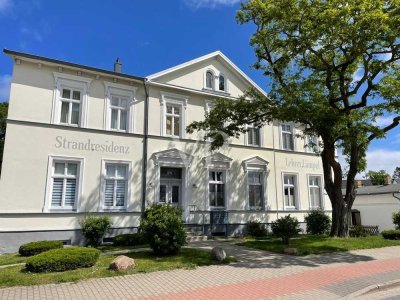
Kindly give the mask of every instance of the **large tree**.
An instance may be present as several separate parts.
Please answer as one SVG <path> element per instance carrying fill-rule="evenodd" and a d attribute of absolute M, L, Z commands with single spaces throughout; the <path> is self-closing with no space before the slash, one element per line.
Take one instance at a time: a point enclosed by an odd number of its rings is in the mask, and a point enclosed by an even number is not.
<path fill-rule="evenodd" d="M 321 151 L 325 188 L 333 206 L 331 236 L 347 236 L 351 209 L 356 196 L 354 182 L 356 174 L 365 169 L 365 154 L 371 141 L 385 136 L 387 132 L 397 126 L 400 120 L 400 1 L 362 0 L 251 0 L 242 4 L 236 18 L 240 24 L 250 23 L 255 25 L 250 44 L 254 48 L 256 57 L 255 68 L 261 70 L 267 78 L 269 98 L 253 89 L 237 100 L 218 99 L 214 108 L 203 121 L 191 123 L 187 131 L 205 130 L 205 138 L 212 138 L 212 149 L 224 145 L 224 135 L 237 137 L 246 130 L 246 125 L 252 123 L 261 126 L 274 120 L 288 121 L 304 125 L 304 136 L 319 136 L 321 140 Z M 348 164 L 346 171 L 336 158 L 337 147 L 342 148 Z M 393 115 L 393 122 L 385 127 L 378 127 L 377 117 Z M 342 192 L 342 176 L 347 178 L 346 190 Z"/>

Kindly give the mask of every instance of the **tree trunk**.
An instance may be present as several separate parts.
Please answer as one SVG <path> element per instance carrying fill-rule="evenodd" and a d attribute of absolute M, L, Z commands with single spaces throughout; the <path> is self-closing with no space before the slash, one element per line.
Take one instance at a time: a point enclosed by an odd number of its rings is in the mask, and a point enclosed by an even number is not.
<path fill-rule="evenodd" d="M 332 225 L 330 235 L 333 236 L 344 237 L 348 236 L 351 217 L 351 210 L 355 197 L 355 189 L 354 180 L 357 173 L 359 160 L 359 150 L 356 144 L 351 145 L 349 171 L 347 175 L 346 193 L 343 196 L 342 187 L 342 170 L 340 165 L 335 158 L 335 143 L 324 142 L 324 149 L 321 154 L 323 166 L 325 185 L 325 189 L 330 199 L 332 206 Z"/>

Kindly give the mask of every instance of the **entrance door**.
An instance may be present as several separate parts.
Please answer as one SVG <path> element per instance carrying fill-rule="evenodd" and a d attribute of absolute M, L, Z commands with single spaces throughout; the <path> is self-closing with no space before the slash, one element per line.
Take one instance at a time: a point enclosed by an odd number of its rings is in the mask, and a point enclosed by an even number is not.
<path fill-rule="evenodd" d="M 162 180 L 160 183 L 160 189 L 159 202 L 161 203 L 170 204 L 174 206 L 179 206 L 181 195 L 181 184 L 178 182 L 168 181 Z"/>
<path fill-rule="evenodd" d="M 182 168 L 164 167 L 160 167 L 160 178 L 159 201 L 161 203 L 170 204 L 175 206 L 179 206 L 181 202 L 181 196 L 182 172 Z"/>

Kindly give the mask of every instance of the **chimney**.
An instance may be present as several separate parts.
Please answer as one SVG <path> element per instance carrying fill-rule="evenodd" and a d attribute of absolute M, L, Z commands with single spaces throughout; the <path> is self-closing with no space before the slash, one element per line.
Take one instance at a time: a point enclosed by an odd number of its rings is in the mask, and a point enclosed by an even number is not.
<path fill-rule="evenodd" d="M 122 63 L 121 63 L 119 58 L 117 58 L 114 64 L 114 72 L 117 73 L 121 73 L 122 71 Z"/>
<path fill-rule="evenodd" d="M 384 185 L 388 185 L 392 184 L 392 177 L 389 175 L 388 174 L 385 178 L 385 182 Z"/>
<path fill-rule="evenodd" d="M 359 188 L 363 186 L 363 184 L 362 180 L 357 180 L 357 178 L 354 182 L 355 187 L 356 189 Z"/>

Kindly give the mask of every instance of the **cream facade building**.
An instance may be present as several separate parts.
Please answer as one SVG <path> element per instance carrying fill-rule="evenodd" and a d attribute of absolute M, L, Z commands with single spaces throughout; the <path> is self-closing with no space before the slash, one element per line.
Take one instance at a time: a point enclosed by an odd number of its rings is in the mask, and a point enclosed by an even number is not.
<path fill-rule="evenodd" d="M 302 221 L 305 214 L 312 208 L 321 208 L 329 212 L 332 208 L 323 188 L 322 164 L 319 156 L 298 135 L 301 131 L 301 125 L 276 121 L 261 128 L 255 128 L 249 123 L 249 131 L 217 151 L 211 152 L 207 141 L 202 140 L 201 133 L 187 134 L 184 128 L 193 121 L 200 120 L 212 109 L 215 97 L 223 97 L 233 101 L 252 86 L 265 93 L 243 72 L 219 51 L 210 54 L 144 78 L 123 74 L 117 61 L 113 72 L 19 52 L 3 50 L 14 62 L 4 154 L 0 185 L 0 252 L 15 250 L 23 242 L 41 239 L 57 239 L 73 244 L 81 242 L 79 221 L 89 214 L 110 216 L 113 223 L 113 234 L 134 231 L 139 227 L 141 211 L 153 203 L 166 203 L 182 207 L 184 221 L 190 226 L 204 226 L 207 235 L 223 230 L 228 234 L 240 234 L 247 222 L 254 219 L 269 224 L 278 217 L 290 214 Z M 223 229 L 219 228 L 219 223 L 223 223 Z"/>

